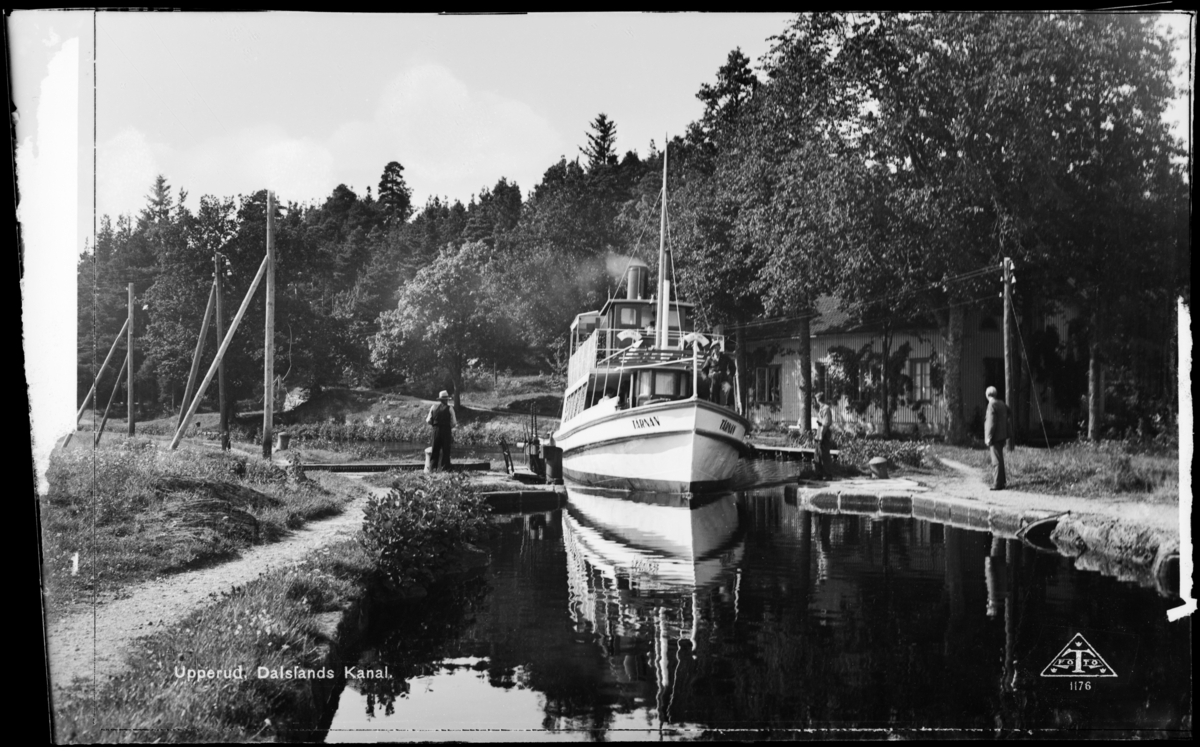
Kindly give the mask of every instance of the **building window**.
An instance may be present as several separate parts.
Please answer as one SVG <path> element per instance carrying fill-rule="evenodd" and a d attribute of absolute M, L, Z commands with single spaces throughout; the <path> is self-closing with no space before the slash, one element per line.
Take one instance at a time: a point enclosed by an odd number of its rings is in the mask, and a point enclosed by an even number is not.
<path fill-rule="evenodd" d="M 814 394 L 820 392 L 826 396 L 827 400 L 831 398 L 832 393 L 829 384 L 828 368 L 826 363 L 821 362 L 814 363 L 814 378 L 812 385 Z"/>
<path fill-rule="evenodd" d="M 930 359 L 919 359 L 910 361 L 909 374 L 912 384 L 912 398 L 917 401 L 927 401 L 932 400 L 932 388 L 930 374 Z"/>
<path fill-rule="evenodd" d="M 780 383 L 782 366 L 778 364 L 755 368 L 755 403 L 760 404 L 777 403 L 781 401 L 781 388 Z"/>

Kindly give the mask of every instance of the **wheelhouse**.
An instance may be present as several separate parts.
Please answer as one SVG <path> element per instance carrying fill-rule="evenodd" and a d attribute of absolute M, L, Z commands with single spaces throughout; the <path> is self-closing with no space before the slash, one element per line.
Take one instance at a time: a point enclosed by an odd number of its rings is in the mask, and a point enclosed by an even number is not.
<path fill-rule="evenodd" d="M 570 359 L 567 390 L 563 410 L 564 423 L 587 409 L 597 414 L 662 402 L 691 398 L 697 390 L 697 359 L 694 304 L 672 300 L 667 309 L 666 348 L 656 348 L 657 300 L 646 295 L 644 284 L 647 266 L 634 259 L 627 273 L 626 297 L 610 299 L 601 310 L 577 314 L 570 328 Z M 722 337 L 709 335 L 702 340 L 725 347 Z"/>

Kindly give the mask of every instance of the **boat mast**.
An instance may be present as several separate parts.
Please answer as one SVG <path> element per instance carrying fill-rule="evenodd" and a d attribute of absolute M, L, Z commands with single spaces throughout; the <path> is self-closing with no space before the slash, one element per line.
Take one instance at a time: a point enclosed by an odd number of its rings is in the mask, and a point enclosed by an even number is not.
<path fill-rule="evenodd" d="M 669 317 L 669 281 L 667 277 L 667 263 L 668 257 L 665 243 L 667 220 L 667 154 L 668 144 L 664 135 L 662 196 L 661 203 L 660 236 L 660 246 L 658 262 L 658 303 L 656 323 L 656 335 L 655 348 L 662 349 L 667 348 L 668 334 L 667 324 Z"/>

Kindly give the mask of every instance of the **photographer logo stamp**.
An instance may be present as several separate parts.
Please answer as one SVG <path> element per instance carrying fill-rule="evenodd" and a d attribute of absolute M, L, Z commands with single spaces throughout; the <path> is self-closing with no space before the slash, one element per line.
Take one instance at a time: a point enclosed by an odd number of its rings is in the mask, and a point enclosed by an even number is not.
<path fill-rule="evenodd" d="M 1041 677 L 1067 677 L 1071 678 L 1092 677 L 1118 677 L 1116 673 L 1084 637 L 1079 632 L 1070 641 L 1041 672 Z"/>

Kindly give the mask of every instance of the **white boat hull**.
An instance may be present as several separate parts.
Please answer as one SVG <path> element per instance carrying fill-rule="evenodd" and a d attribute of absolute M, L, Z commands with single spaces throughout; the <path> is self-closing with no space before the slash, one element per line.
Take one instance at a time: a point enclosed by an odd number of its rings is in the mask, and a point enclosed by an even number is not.
<path fill-rule="evenodd" d="M 589 417 L 587 411 L 563 425 L 554 436 L 556 444 L 562 451 L 564 477 L 574 483 L 606 488 L 673 493 L 688 493 L 720 490 L 730 484 L 745 449 L 746 421 L 727 409 L 705 401 L 692 399 L 666 402 Z"/>

